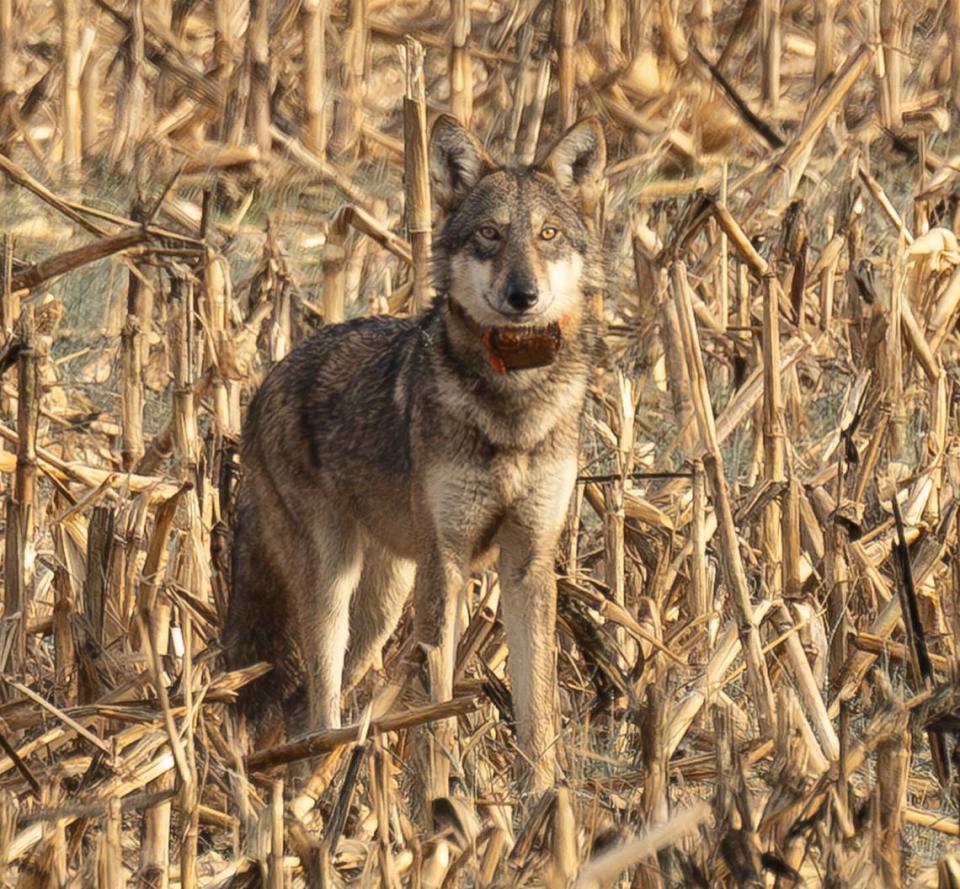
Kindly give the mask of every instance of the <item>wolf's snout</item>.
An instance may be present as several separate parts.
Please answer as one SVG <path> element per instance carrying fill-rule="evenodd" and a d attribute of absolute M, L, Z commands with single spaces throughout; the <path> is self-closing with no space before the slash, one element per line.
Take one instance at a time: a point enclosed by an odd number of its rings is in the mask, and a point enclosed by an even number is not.
<path fill-rule="evenodd" d="M 519 281 L 508 279 L 505 290 L 505 298 L 508 305 L 514 310 L 518 312 L 526 311 L 533 307 L 538 301 L 538 295 L 536 287 L 530 282 Z"/>

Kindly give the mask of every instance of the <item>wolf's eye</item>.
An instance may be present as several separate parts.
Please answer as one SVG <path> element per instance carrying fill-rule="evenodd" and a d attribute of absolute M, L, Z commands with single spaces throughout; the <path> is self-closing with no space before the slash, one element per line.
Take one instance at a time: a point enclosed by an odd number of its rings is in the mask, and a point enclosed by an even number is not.
<path fill-rule="evenodd" d="M 551 226 L 544 226 L 541 230 L 540 235 L 541 239 L 547 241 L 553 240 L 558 235 L 558 228 Z"/>
<path fill-rule="evenodd" d="M 495 227 L 491 225 L 483 225 L 478 228 L 477 231 L 481 238 L 488 241 L 495 241 L 499 239 L 500 235 L 499 230 Z"/>

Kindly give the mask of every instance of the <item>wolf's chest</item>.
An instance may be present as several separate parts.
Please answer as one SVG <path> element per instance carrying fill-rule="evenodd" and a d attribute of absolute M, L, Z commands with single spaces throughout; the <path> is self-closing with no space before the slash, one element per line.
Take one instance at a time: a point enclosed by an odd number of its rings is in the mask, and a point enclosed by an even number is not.
<path fill-rule="evenodd" d="M 486 494 L 499 505 L 506 507 L 528 492 L 531 481 L 531 455 L 526 452 L 517 452 L 504 455 L 497 455 L 478 473 L 483 477 L 477 480 L 486 490 Z"/>

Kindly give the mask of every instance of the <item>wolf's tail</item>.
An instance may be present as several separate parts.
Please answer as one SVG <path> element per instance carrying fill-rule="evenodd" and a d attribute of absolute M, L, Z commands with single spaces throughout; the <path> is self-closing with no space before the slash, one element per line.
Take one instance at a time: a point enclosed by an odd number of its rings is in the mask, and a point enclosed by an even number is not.
<path fill-rule="evenodd" d="M 292 637 L 285 613 L 284 598 L 266 560 L 251 550 L 251 541 L 257 538 L 246 525 L 241 510 L 236 519 L 231 576 L 231 591 L 222 636 L 226 665 L 229 670 L 237 670 L 264 662 L 271 663 L 272 670 L 245 685 L 238 692 L 236 707 L 252 738 L 260 738 L 273 733 L 276 726 L 284 721 L 284 715 L 302 686 L 303 668 L 298 646 Z"/>

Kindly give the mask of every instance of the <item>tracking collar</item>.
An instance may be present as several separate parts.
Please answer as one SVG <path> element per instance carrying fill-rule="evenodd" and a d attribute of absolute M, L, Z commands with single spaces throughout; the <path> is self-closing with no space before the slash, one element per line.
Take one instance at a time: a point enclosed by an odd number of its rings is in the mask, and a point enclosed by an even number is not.
<path fill-rule="evenodd" d="M 545 327 L 504 327 L 484 326 L 475 321 L 458 302 L 448 297 L 448 304 L 452 314 L 459 318 L 470 332 L 477 336 L 484 345 L 487 362 L 496 373 L 503 374 L 511 371 L 544 367 L 553 363 L 562 344 L 562 329 L 565 318 L 552 322 Z"/>

